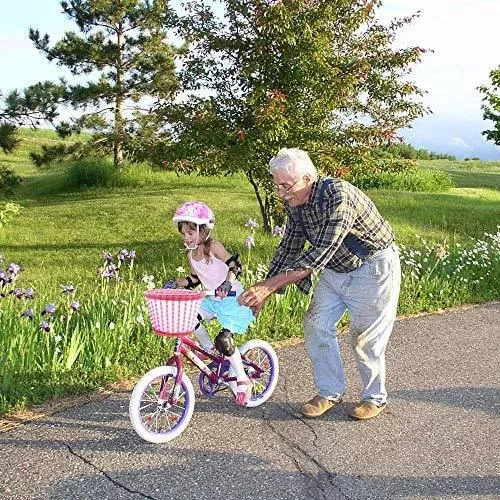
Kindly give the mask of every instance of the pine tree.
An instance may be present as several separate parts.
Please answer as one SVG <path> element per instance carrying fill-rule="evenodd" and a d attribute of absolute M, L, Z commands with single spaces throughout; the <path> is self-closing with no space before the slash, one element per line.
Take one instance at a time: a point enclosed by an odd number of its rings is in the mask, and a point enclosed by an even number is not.
<path fill-rule="evenodd" d="M 57 128 L 62 136 L 86 129 L 94 132 L 93 144 L 113 152 L 115 166 L 120 169 L 124 160 L 124 146 L 144 106 L 148 106 L 153 99 L 171 100 L 179 88 L 175 74 L 174 59 L 177 50 L 167 42 L 167 35 L 170 13 L 166 0 L 70 0 L 61 2 L 62 11 L 77 25 L 78 32 L 67 31 L 61 40 L 51 46 L 48 34 L 41 36 L 38 29 L 30 29 L 29 36 L 36 46 L 49 60 L 68 68 L 73 75 L 88 75 L 89 79 L 86 83 L 69 83 L 63 80 L 57 84 L 58 94 L 57 105 L 67 104 L 80 114 L 69 122 L 59 122 Z"/>

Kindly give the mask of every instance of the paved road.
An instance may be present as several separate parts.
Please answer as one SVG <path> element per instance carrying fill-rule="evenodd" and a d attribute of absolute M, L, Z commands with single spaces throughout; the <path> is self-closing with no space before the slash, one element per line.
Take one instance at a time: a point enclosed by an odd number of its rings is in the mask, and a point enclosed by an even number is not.
<path fill-rule="evenodd" d="M 185 433 L 171 443 L 154 445 L 141 441 L 132 430 L 127 417 L 128 393 L 115 393 L 105 400 L 66 410 L 0 435 L 0 498 L 5 499 L 217 499 L 258 499 L 473 498 L 500 498 L 499 420 L 500 302 L 446 313 L 399 320 L 395 327 L 388 354 L 388 376 L 391 400 L 389 408 L 376 420 L 365 422 L 350 421 L 346 412 L 357 400 L 359 384 L 352 357 L 348 349 L 344 349 L 350 388 L 344 404 L 316 420 L 301 420 L 295 413 L 301 403 L 313 394 L 312 378 L 302 343 L 278 350 L 282 370 L 279 385 L 272 399 L 260 408 L 240 410 L 225 394 L 212 399 L 198 398 L 193 419 Z"/>

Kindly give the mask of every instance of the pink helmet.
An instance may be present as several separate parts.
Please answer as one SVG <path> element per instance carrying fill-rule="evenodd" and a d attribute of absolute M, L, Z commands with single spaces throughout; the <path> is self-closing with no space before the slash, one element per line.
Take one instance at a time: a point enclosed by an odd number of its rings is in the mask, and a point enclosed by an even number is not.
<path fill-rule="evenodd" d="M 213 229 L 215 222 L 215 218 L 213 212 L 205 203 L 197 201 L 190 201 L 185 203 L 180 207 L 177 210 L 173 218 L 173 222 L 192 222 L 198 225 L 206 225 L 209 230 Z"/>

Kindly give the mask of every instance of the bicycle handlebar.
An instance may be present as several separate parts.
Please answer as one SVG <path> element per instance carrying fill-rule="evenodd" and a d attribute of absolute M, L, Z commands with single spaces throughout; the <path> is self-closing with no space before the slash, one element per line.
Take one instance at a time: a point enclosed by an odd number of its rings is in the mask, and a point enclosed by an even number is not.
<path fill-rule="evenodd" d="M 207 291 L 204 291 L 204 294 L 207 296 L 216 296 L 216 290 L 211 290 Z M 232 297 L 236 296 L 236 291 L 232 291 L 234 290 L 227 292 L 227 296 L 232 296 Z"/>

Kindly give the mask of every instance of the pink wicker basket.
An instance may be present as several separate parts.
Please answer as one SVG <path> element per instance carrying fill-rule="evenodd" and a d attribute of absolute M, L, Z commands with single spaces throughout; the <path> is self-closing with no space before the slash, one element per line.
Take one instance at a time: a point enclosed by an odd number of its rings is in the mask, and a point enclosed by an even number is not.
<path fill-rule="evenodd" d="M 200 302 L 205 295 L 203 291 L 199 291 L 180 289 L 154 289 L 145 292 L 153 331 L 159 335 L 168 336 L 182 336 L 192 333 L 196 325 Z"/>

